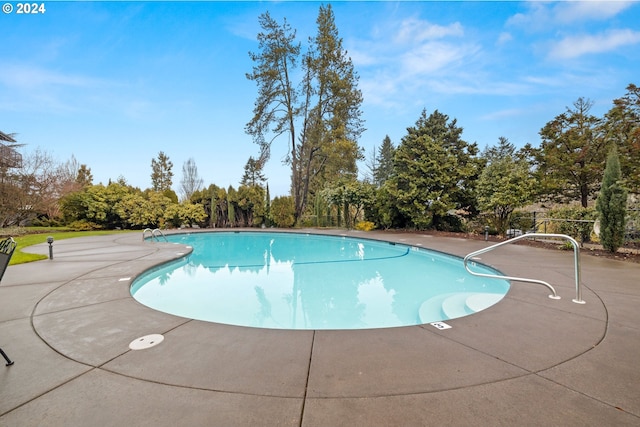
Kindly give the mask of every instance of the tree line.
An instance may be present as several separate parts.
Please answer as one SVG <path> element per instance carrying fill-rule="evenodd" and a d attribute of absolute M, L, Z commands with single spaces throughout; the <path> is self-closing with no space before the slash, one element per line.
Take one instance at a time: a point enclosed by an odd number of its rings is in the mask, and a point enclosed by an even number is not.
<path fill-rule="evenodd" d="M 593 103 L 582 97 L 540 129 L 541 143 L 538 148 L 528 144 L 518 150 L 504 137 L 479 152 L 476 143 L 470 144 L 461 139 L 462 127 L 437 110 L 428 116 L 424 110 L 415 125 L 409 128 L 397 148 L 386 137 L 369 163 L 369 180 L 376 189 L 373 208 L 369 210 L 369 219 L 381 226 L 460 230 L 464 228 L 463 220 L 476 217 L 480 212 L 488 214 L 491 225 L 500 233 L 504 233 L 515 210 L 536 202 L 552 206 L 559 204 L 578 206 L 571 211 L 565 210 L 563 214 L 579 219 L 605 220 L 605 203 L 600 196 L 615 201 L 617 212 L 625 212 L 628 192 L 637 197 L 640 192 L 640 88 L 630 83 L 624 96 L 613 101 L 613 107 L 601 118 L 589 113 Z M 616 178 L 605 179 L 608 162 L 618 164 Z M 624 223 L 618 214 L 617 227 L 624 231 Z M 604 194 L 615 189 L 616 197 L 610 197 Z"/>
<path fill-rule="evenodd" d="M 180 184 L 181 201 L 173 190 L 173 165 L 167 155 L 161 151 L 151 162 L 151 187 L 145 190 L 128 185 L 123 176 L 112 182 L 94 185 L 90 168 L 72 159 L 59 165 L 46 153 L 38 150 L 21 160 L 19 169 L 6 149 L 19 146 L 10 135 L 4 134 L 4 152 L 0 172 L 0 196 L 2 200 L 2 226 L 23 223 L 51 225 L 65 224 L 77 229 L 98 228 L 131 228 L 192 226 L 209 227 L 327 225 L 354 227 L 365 220 L 380 228 L 410 228 L 461 231 L 468 228 L 469 221 L 481 213 L 489 214 L 492 228 L 503 233 L 514 210 L 536 201 L 569 203 L 573 201 L 585 210 L 579 218 L 595 218 L 595 195 L 602 190 L 622 189 L 638 194 L 638 126 L 640 114 L 640 90 L 631 84 L 626 93 L 602 119 L 587 116 L 589 102 L 581 99 L 542 128 L 541 136 L 563 119 L 563 131 L 545 138 L 539 147 L 526 146 L 518 150 L 505 137 L 480 152 L 476 143 L 464 142 L 458 122 L 437 110 L 430 114 L 425 110 L 396 147 L 387 135 L 367 164 L 369 174 L 360 181 L 351 174 L 337 175 L 337 179 L 326 180 L 320 190 L 309 193 L 310 204 L 297 220 L 294 196 L 271 198 L 260 160 L 250 157 L 238 188 L 224 188 L 211 184 L 204 189 L 194 159 L 189 159 L 183 166 Z M 620 172 L 604 186 L 606 157 L 613 146 Z"/>

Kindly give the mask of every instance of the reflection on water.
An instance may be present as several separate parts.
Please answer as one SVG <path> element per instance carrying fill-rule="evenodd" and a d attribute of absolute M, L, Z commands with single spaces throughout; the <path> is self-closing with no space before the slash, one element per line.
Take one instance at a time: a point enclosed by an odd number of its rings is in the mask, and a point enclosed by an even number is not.
<path fill-rule="evenodd" d="M 178 264 L 173 264 L 149 273 L 135 283 L 131 290 L 137 300 L 155 309 L 192 318 L 223 323 L 270 328 L 303 329 L 348 329 L 386 327 L 419 324 L 418 311 L 422 303 L 438 293 L 477 290 L 481 292 L 507 292 L 507 282 L 469 276 L 458 259 L 422 250 L 409 250 L 407 246 L 334 237 L 277 233 L 198 233 L 191 235 L 172 236 L 173 240 L 193 246 L 193 254 Z"/>

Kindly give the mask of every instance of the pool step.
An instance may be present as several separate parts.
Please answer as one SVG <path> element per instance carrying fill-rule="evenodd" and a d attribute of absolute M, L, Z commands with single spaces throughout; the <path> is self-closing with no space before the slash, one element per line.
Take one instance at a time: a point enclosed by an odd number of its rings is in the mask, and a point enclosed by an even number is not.
<path fill-rule="evenodd" d="M 477 293 L 470 296 L 466 301 L 466 305 L 472 312 L 476 312 L 481 311 L 497 303 L 504 298 L 504 294 L 492 293 Z"/>
<path fill-rule="evenodd" d="M 442 294 L 431 298 L 427 300 L 422 303 L 419 309 L 419 318 L 422 323 L 428 323 L 443 320 L 447 318 L 442 310 L 442 304 L 445 299 L 456 294 Z"/>
<path fill-rule="evenodd" d="M 442 310 L 449 320 L 450 319 L 466 316 L 476 312 L 467 306 L 466 301 L 475 294 L 471 293 L 460 293 L 447 297 L 442 303 Z"/>
<path fill-rule="evenodd" d="M 505 296 L 501 294 L 488 293 L 458 292 L 439 295 L 431 298 L 423 302 L 419 309 L 419 318 L 422 323 L 429 323 L 437 321 L 452 319 L 469 315 L 485 309 L 499 302 Z"/>

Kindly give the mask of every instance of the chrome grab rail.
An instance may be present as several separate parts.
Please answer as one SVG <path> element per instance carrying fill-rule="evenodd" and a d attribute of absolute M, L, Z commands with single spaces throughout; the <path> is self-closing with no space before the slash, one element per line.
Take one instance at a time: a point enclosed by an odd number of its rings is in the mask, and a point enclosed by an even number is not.
<path fill-rule="evenodd" d="M 544 238 L 559 238 L 564 239 L 570 242 L 574 249 L 574 262 L 576 290 L 576 298 L 572 300 L 574 303 L 585 304 L 582 298 L 580 280 L 579 243 L 576 240 L 569 236 L 562 234 L 531 233 L 524 234 L 479 250 L 473 252 L 465 256 L 463 263 L 466 270 L 471 274 L 476 276 L 524 282 L 541 284 L 551 290 L 553 294 L 548 298 L 556 299 L 560 299 L 555 290 L 549 283 L 541 280 L 495 275 L 491 274 L 479 273 L 471 271 L 467 263 L 472 258 L 490 251 L 504 245 L 512 243 L 525 238 L 537 237 Z"/>
<path fill-rule="evenodd" d="M 159 234 L 162 238 L 163 237 L 166 242 L 168 242 L 168 240 L 164 234 L 161 230 L 157 228 L 155 229 L 146 228 L 143 232 L 142 236 L 142 240 L 145 241 L 145 233 L 150 232 L 152 240 L 154 238 L 158 241 L 159 241 L 159 237 L 155 234 Z"/>
<path fill-rule="evenodd" d="M 155 236 L 157 240 L 159 240 L 158 236 L 155 235 L 158 234 L 167 242 L 168 242 L 168 240 L 164 234 L 160 229 L 157 228 L 152 231 L 152 236 Z"/>

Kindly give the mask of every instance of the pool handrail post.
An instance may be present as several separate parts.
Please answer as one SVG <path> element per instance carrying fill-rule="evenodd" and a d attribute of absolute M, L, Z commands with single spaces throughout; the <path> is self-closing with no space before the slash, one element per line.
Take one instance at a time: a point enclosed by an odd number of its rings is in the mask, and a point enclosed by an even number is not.
<path fill-rule="evenodd" d="M 481 273 L 471 271 L 468 265 L 468 261 L 472 258 L 490 251 L 504 245 L 512 243 L 525 238 L 538 237 L 545 238 L 561 238 L 567 240 L 572 244 L 574 251 L 574 261 L 576 292 L 576 298 L 572 300 L 574 303 L 585 304 L 585 300 L 582 300 L 580 267 L 579 254 L 579 245 L 577 241 L 568 235 L 560 234 L 538 233 L 527 233 L 473 252 L 464 257 L 463 263 L 466 270 L 471 274 L 476 276 L 499 279 L 541 284 L 551 290 L 553 294 L 548 298 L 556 299 L 560 299 L 555 290 L 549 283 L 541 280 L 523 278 L 508 276 L 504 276 Z"/>
<path fill-rule="evenodd" d="M 157 228 L 152 231 L 152 237 L 155 237 L 158 242 L 160 240 L 157 234 L 158 234 L 165 239 L 164 240 L 168 242 L 168 240 L 162 231 L 158 228 Z"/>
<path fill-rule="evenodd" d="M 145 234 L 150 231 L 151 236 L 151 240 L 155 239 L 156 241 L 160 240 L 158 236 L 158 234 L 167 242 L 169 241 L 168 240 L 162 231 L 158 228 L 152 230 L 151 228 L 145 228 L 147 229 L 143 230 L 142 237 L 143 243 L 145 240 Z"/>

